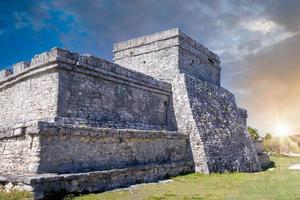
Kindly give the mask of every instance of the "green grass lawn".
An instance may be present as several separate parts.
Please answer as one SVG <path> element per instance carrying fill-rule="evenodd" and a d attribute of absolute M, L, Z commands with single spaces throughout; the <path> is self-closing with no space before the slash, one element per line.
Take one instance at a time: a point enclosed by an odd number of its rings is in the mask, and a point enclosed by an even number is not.
<path fill-rule="evenodd" d="M 300 199 L 300 171 L 287 170 L 288 165 L 300 163 L 300 157 L 296 158 L 286 157 L 272 157 L 272 160 L 276 162 L 276 167 L 272 171 L 270 170 L 258 173 L 251 173 L 215 174 L 210 175 L 196 174 L 191 174 L 172 178 L 172 182 L 137 185 L 137 187 L 117 190 L 96 194 L 84 195 L 77 197 L 68 197 L 65 199 L 80 200 L 168 200 L 197 200 L 201 199 L 210 200 L 226 199 L 231 200 L 281 200 Z M 23 193 L 0 193 L 0 200 L 5 199 L 21 199 L 27 196 Z"/>
<path fill-rule="evenodd" d="M 25 192 L 11 192 L 13 193 L 0 192 L 0 200 L 21 200 L 30 199 L 31 195 L 29 193 Z"/>
<path fill-rule="evenodd" d="M 233 200 L 281 200 L 300 199 L 300 171 L 287 170 L 288 166 L 292 164 L 300 163 L 300 158 L 280 157 L 272 157 L 272 160 L 276 162 L 276 168 L 272 171 L 268 170 L 263 172 L 250 174 L 251 173 L 218 174 L 213 174 L 209 176 L 200 174 L 191 174 L 172 178 L 173 182 L 149 184 L 141 185 L 137 187 L 128 189 L 111 191 L 98 194 L 85 195 L 73 198 L 72 200 L 141 200 L 139 199 L 148 200 L 181 200 L 199 200 L 197 199 L 214 200 L 224 199 Z"/>

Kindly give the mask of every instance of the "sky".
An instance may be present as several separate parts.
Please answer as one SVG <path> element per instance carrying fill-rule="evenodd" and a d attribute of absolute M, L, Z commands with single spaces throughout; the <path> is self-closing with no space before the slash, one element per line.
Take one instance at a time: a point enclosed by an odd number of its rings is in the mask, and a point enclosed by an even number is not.
<path fill-rule="evenodd" d="M 112 61 L 112 45 L 117 42 L 152 33 L 176 27 L 192 37 L 221 57 L 222 77 L 222 86 L 234 93 L 239 106 L 248 110 L 248 124 L 258 129 L 262 135 L 268 132 L 274 133 L 283 129 L 293 134 L 300 133 L 300 0 L 83 0 L 48 0 L 0 0 L 0 69 L 9 68 L 12 64 L 24 60 L 29 60 L 36 54 L 49 50 L 53 47 L 59 47 L 82 53 L 89 53 Z"/>

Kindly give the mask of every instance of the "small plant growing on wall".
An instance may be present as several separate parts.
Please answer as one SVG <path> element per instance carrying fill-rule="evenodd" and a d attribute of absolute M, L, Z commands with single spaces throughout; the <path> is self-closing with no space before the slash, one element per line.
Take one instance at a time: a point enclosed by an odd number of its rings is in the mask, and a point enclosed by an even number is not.
<path fill-rule="evenodd" d="M 258 130 L 249 126 L 248 125 L 247 129 L 252 139 L 256 140 L 259 139 L 259 135 Z"/>

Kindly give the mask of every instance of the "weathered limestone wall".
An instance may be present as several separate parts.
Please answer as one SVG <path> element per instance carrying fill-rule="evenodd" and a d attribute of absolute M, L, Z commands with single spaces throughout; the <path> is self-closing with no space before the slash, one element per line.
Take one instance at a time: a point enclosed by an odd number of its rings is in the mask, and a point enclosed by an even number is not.
<path fill-rule="evenodd" d="M 172 114 L 170 109 L 171 93 L 170 91 L 162 91 L 158 89 L 144 87 L 137 84 L 135 85 L 129 82 L 116 80 L 110 80 L 89 76 L 72 71 L 67 71 L 60 74 L 60 98 L 63 105 L 59 111 L 59 115 L 65 117 L 71 118 L 88 119 L 94 126 L 124 128 L 153 129 L 166 129 L 172 130 L 176 129 L 170 120 Z"/>
<path fill-rule="evenodd" d="M 173 92 L 174 108 L 178 127 L 178 131 L 183 134 L 185 134 L 189 136 L 190 143 L 192 151 L 195 168 L 196 172 L 203 172 L 207 173 L 209 172 L 207 160 L 207 157 L 204 146 L 204 141 L 199 133 L 199 132 L 196 120 L 194 120 L 194 116 L 193 109 L 190 104 L 189 99 L 189 91 L 186 85 L 186 76 L 183 74 L 179 74 L 173 77 L 172 84 L 173 88 Z"/>
<path fill-rule="evenodd" d="M 48 52 L 36 56 L 32 59 L 31 64 L 25 62 L 21 62 L 14 65 L 14 74 L 9 73 L 5 70 L 1 71 L 0 88 L 0 105 L 4 108 L 0 110 L 0 127 L 11 125 L 37 119 L 44 119 L 56 117 L 56 119 L 70 124 L 74 123 L 83 125 L 103 127 L 143 129 L 170 130 L 176 130 L 176 125 L 172 103 L 172 97 L 171 85 L 154 79 L 141 73 L 135 72 L 93 56 L 83 55 L 60 49 L 55 48 Z"/>
<path fill-rule="evenodd" d="M 41 135 L 40 138 L 42 147 L 40 157 L 41 157 L 40 166 L 37 173 L 52 172 L 56 172 L 63 173 L 113 169 L 116 168 L 122 168 L 130 166 L 153 163 L 161 163 L 187 161 L 191 160 L 188 140 L 186 136 L 175 132 L 141 131 L 106 129 L 62 128 L 63 127 L 50 126 L 40 128 Z"/>
<path fill-rule="evenodd" d="M 179 61 L 178 66 L 180 70 L 180 73 L 183 73 L 193 77 L 204 81 L 217 86 L 220 86 L 220 64 L 219 57 L 201 45 L 196 41 L 192 39 L 188 36 L 179 30 L 179 50 L 178 48 L 179 56 Z"/>
<path fill-rule="evenodd" d="M 269 168 L 272 167 L 273 167 L 273 165 L 271 161 L 270 162 L 270 158 L 269 155 L 265 152 L 259 155 L 258 156 L 258 160 L 262 169 L 264 169 L 264 170 Z"/>
<path fill-rule="evenodd" d="M 263 154 L 263 140 L 259 139 L 260 140 L 254 140 L 254 143 L 257 154 L 260 154 L 258 155 Z"/>
<path fill-rule="evenodd" d="M 253 141 L 254 143 L 258 158 L 258 160 L 262 168 L 265 169 L 272 167 L 272 163 L 268 154 L 268 153 L 263 151 L 263 139 L 261 138 L 258 139 Z"/>
<path fill-rule="evenodd" d="M 127 187 L 131 185 L 137 184 L 157 181 L 170 178 L 170 176 L 175 176 L 179 174 L 183 174 L 190 173 L 193 166 L 192 162 L 182 161 L 184 162 L 168 163 L 154 163 L 146 165 L 133 166 L 125 168 L 100 171 L 95 171 L 82 173 L 60 174 L 41 174 L 22 177 L 17 177 L 13 176 L 8 178 L 5 180 L 1 179 L 0 186 L 4 187 L 6 191 L 25 190 L 33 193 L 34 199 L 42 199 L 47 196 L 49 200 L 54 198 L 50 196 L 56 193 L 74 193 L 101 192 L 122 187 Z"/>
<path fill-rule="evenodd" d="M 10 70 L 6 69 L 2 70 L 0 72 L 0 78 L 1 80 L 4 79 L 12 74 L 12 72 Z"/>
<path fill-rule="evenodd" d="M 180 70 L 176 67 L 179 61 L 178 47 L 179 43 L 178 38 L 174 36 L 174 38 L 163 40 L 154 39 L 149 41 L 145 41 L 135 42 L 142 45 L 135 48 L 135 46 L 131 47 L 126 45 L 121 45 L 124 43 L 119 43 L 114 45 L 114 62 L 123 66 L 130 69 L 135 70 L 146 73 L 148 75 L 155 77 L 159 77 L 161 80 L 168 81 L 172 80 L 172 76 L 176 74 Z M 132 45 L 135 43 L 133 39 Z M 167 55 L 169 59 L 165 59 Z M 158 66 L 164 66 L 163 68 Z"/>
<path fill-rule="evenodd" d="M 0 127 L 6 127 L 11 126 L 15 124 L 36 119 L 44 119 L 50 117 L 55 117 L 57 110 L 58 82 L 58 73 L 53 70 L 45 73 L 36 73 L 29 77 L 17 77 L 13 80 L 9 82 L 0 82 Z"/>
<path fill-rule="evenodd" d="M 78 192 L 85 191 L 99 191 L 141 182 L 153 181 L 172 175 L 194 171 L 205 173 L 231 171 L 260 171 L 260 167 L 254 146 L 246 130 L 247 121 L 247 112 L 237 106 L 233 95 L 220 86 L 220 62 L 219 57 L 177 29 L 167 31 L 119 43 L 114 46 L 114 56 L 115 64 L 93 56 L 84 55 L 56 48 L 36 56 L 30 62 L 21 62 L 13 65 L 13 70 L 0 70 L 0 174 L 1 184 L 10 189 L 19 187 L 41 195 L 35 198 L 42 198 L 45 192 L 59 191 Z M 137 71 L 130 70 L 120 66 L 118 64 Z"/>
<path fill-rule="evenodd" d="M 176 130 L 176 126 L 171 95 L 172 97 L 171 85 L 158 81 L 153 78 L 140 73 L 135 72 L 92 56 L 79 56 L 78 60 L 74 60 L 77 66 L 69 69 L 64 72 L 60 73 L 59 92 L 59 116 L 78 119 L 84 119 L 93 126 L 109 127 L 116 128 L 151 129 L 159 130 L 163 129 L 172 130 Z"/>
<path fill-rule="evenodd" d="M 258 163 L 257 164 L 256 152 L 243 120 L 245 119 L 240 110 L 237 106 L 233 94 L 224 89 L 192 77 L 186 76 L 185 81 L 188 92 L 189 101 L 199 134 L 203 142 L 205 154 L 207 158 L 208 171 L 213 172 L 234 171 L 257 171 L 260 167 Z"/>
<path fill-rule="evenodd" d="M 205 81 L 215 85 L 220 86 L 220 64 L 219 57 L 183 33 L 178 29 L 170 29 L 172 30 L 165 31 L 115 44 L 113 52 L 114 54 L 114 62 L 130 69 L 137 70 L 141 72 L 166 81 L 172 81 L 175 74 L 175 76 L 179 73 L 183 73 Z"/>
<path fill-rule="evenodd" d="M 66 173 L 85 172 L 99 170 L 107 170 L 142 165 L 167 163 L 188 162 L 192 161 L 188 138 L 187 136 L 176 132 L 160 131 L 150 131 L 118 129 L 88 128 L 68 126 L 57 123 L 39 122 L 33 122 L 16 130 L 7 130 L 0 140 L 0 174 L 19 174 Z M 21 129 L 23 133 L 19 133 Z"/>
<path fill-rule="evenodd" d="M 226 90 L 220 87 L 220 62 L 218 56 L 211 52 L 206 48 L 187 36 L 178 29 L 174 29 L 123 42 L 118 43 L 114 45 L 114 61 L 119 64 L 152 76 L 159 79 L 172 83 L 173 99 L 177 125 L 179 132 L 189 135 L 196 171 L 208 173 L 218 171 L 218 172 L 229 171 L 256 171 L 260 170 L 254 146 L 246 131 L 246 124 L 247 114 L 245 110 L 238 108 L 235 102 L 234 96 Z M 167 68 L 169 73 L 164 73 Z"/>
<path fill-rule="evenodd" d="M 39 162 L 40 158 L 39 159 L 40 145 L 39 138 L 30 136 L 25 134 L 25 129 L 21 127 L 15 127 L 0 133 L 0 173 L 10 173 L 22 175 L 26 173 L 35 171 L 34 166 Z"/>

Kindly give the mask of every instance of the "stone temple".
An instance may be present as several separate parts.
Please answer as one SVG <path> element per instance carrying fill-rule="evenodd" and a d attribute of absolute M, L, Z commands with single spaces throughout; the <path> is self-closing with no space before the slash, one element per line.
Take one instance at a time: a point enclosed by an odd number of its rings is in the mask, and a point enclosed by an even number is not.
<path fill-rule="evenodd" d="M 57 48 L 33 57 L 30 62 L 21 62 L 13 65 L 13 71 L 3 69 L 0 73 L 0 186 L 6 190 L 17 189 L 31 191 L 37 200 L 56 192 L 72 192 L 76 193 L 102 191 L 126 186 L 138 183 L 155 181 L 180 174 L 192 172 L 208 173 L 229 171 L 252 172 L 260 171 L 261 168 L 254 145 L 246 129 L 247 112 L 236 105 L 234 95 L 220 86 L 221 67 L 218 56 L 176 28 L 126 41 L 115 44 L 113 49 L 114 63 L 89 55 L 84 55 Z"/>

